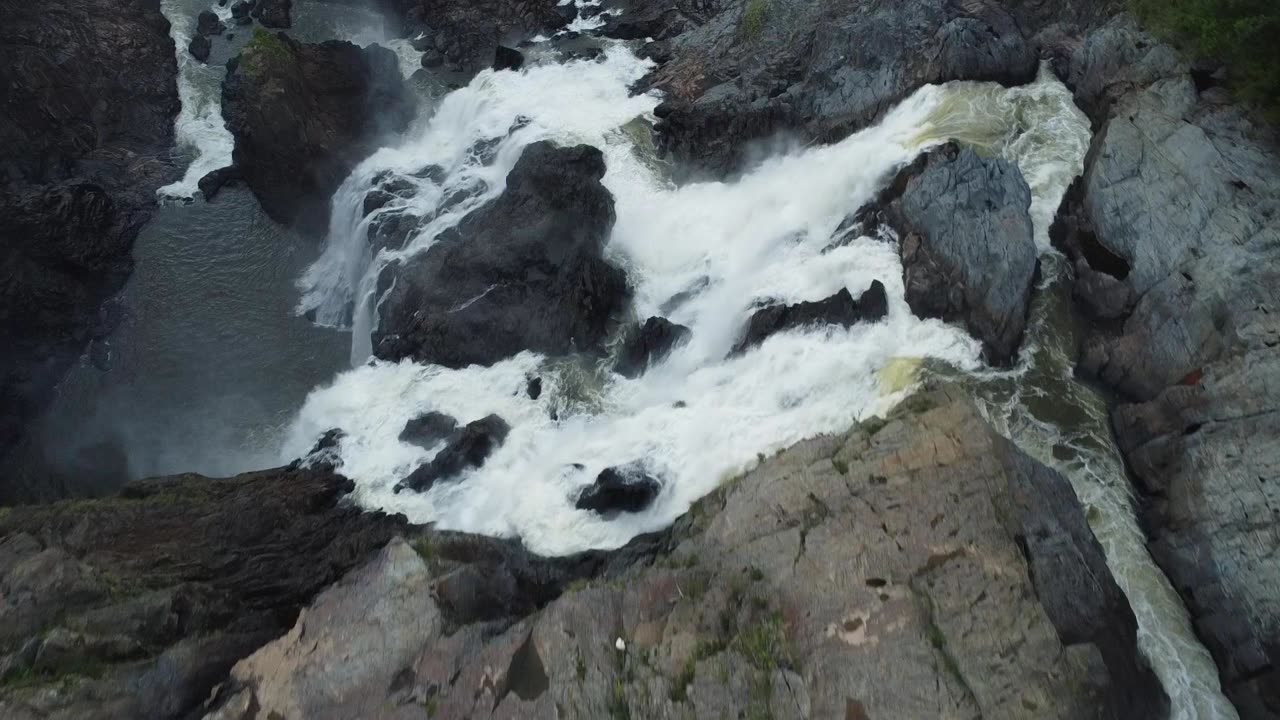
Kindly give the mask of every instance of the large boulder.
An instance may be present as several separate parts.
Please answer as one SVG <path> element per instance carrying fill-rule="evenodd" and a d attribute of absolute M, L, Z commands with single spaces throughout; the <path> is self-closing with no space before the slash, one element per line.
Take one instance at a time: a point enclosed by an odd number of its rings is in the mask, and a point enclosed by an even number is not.
<path fill-rule="evenodd" d="M 1107 313 L 1121 319 L 1098 327 L 1082 347 L 1079 371 L 1117 390 L 1122 400 L 1112 413 L 1116 436 L 1146 501 L 1142 503 L 1152 554 L 1186 602 L 1197 631 L 1218 662 L 1224 690 L 1246 719 L 1280 716 L 1280 579 L 1274 559 L 1280 551 L 1277 480 L 1280 455 L 1274 418 L 1280 410 L 1280 315 L 1280 154 L 1266 132 L 1211 78 L 1199 77 L 1187 60 L 1121 17 L 1092 33 L 1072 56 L 1071 77 L 1079 105 L 1089 111 L 1098 130 L 1062 239 L 1078 265 L 1077 296 L 1105 289 Z"/>
<path fill-rule="evenodd" d="M 270 28 L 291 28 L 291 18 L 292 0 L 259 0 L 251 12 L 252 17 L 256 18 L 262 26 Z"/>
<path fill-rule="evenodd" d="M 395 490 L 409 489 L 419 492 L 430 490 L 437 482 L 451 480 L 465 471 L 481 467 L 490 455 L 502 445 L 510 431 L 510 425 L 497 415 L 491 415 L 470 423 L 449 435 L 444 446 L 432 460 L 417 468 L 401 483 L 396 486 Z M 440 423 L 439 418 L 431 418 L 435 423 Z"/>
<path fill-rule="evenodd" d="M 0 248 L 0 438 L 0 458 L 21 437 L 58 382 L 94 336 L 111 330 L 104 303 L 121 288 L 132 270 L 131 246 L 155 205 L 155 190 L 181 174 L 171 160 L 175 116 L 178 112 L 176 51 L 157 0 L 53 0 L 34 7 L 12 2 L 0 4 L 0 69 L 5 100 L 0 105 Z M 0 503 L 30 497 L 0 480 Z"/>
<path fill-rule="evenodd" d="M 650 317 L 644 323 L 629 327 L 624 334 L 614 370 L 625 377 L 632 378 L 640 376 L 653 364 L 662 360 L 675 348 L 687 342 L 691 334 L 691 329 L 660 317 Z"/>
<path fill-rule="evenodd" d="M 638 513 L 649 507 L 661 491 L 662 483 L 647 472 L 644 466 L 638 463 L 625 466 L 608 468 L 601 472 L 593 483 L 580 491 L 575 500 L 575 508 L 582 510 L 588 510 L 604 516 L 615 516 L 620 513 Z"/>
<path fill-rule="evenodd" d="M 414 116 L 414 97 L 403 81 L 395 53 L 375 44 L 363 49 L 344 40 L 305 45 L 286 36 L 258 29 L 240 55 L 229 63 L 222 90 L 225 124 L 235 137 L 234 164 L 269 216 L 281 223 L 293 225 L 310 234 L 321 235 L 328 229 L 330 198 L 354 166 L 385 143 L 389 135 L 403 130 Z"/>
<path fill-rule="evenodd" d="M 305 603 L 407 527 L 404 518 L 365 513 L 341 501 L 352 485 L 326 467 L 303 469 L 295 466 L 222 480 L 183 475 L 127 485 L 119 497 L 17 508 L 0 512 L 0 677 L 23 680 L 0 686 L 0 716 L 8 718 L 57 717 L 93 719 L 190 717 L 236 661 L 290 627 Z"/>
<path fill-rule="evenodd" d="M 901 195 L 889 205 L 888 214 L 900 237 L 907 302 L 916 315 L 962 322 L 982 343 L 987 361 L 1006 366 L 1014 361 L 1024 332 L 1034 280 L 1038 271 L 1038 255 L 1030 213 L 1031 191 L 1015 165 L 1002 159 L 981 157 L 974 150 L 949 144 L 928 153 L 922 161 L 904 171 L 909 179 L 898 178 Z"/>
<path fill-rule="evenodd" d="M 546 141 L 528 146 L 508 177 L 505 192 L 491 203 L 470 213 L 457 227 L 446 232 L 427 250 L 385 270 L 381 285 L 390 288 L 381 303 L 381 320 L 373 341 L 376 356 L 397 361 L 407 357 L 451 367 L 493 363 L 526 350 L 552 355 L 596 351 L 607 335 L 611 318 L 625 307 L 627 288 L 624 273 L 603 258 L 603 248 L 614 221 L 613 198 L 601 182 L 606 167 L 600 150 L 587 146 L 559 148 Z"/>
<path fill-rule="evenodd" d="M 670 60 L 651 77 L 651 83 L 665 92 L 665 102 L 657 109 L 659 146 L 685 163 L 718 173 L 734 170 L 753 155 L 749 144 L 783 132 L 807 141 L 832 141 L 872 122 L 923 84 L 960 80 L 993 80 L 1011 85 L 1031 81 L 1039 59 L 1008 3 L 929 0 L 907 3 L 862 3 L 853 8 L 844 0 L 729 0 L 721 3 L 676 2 L 684 32 L 667 41 Z M 670 15 L 665 24 L 652 27 L 673 27 Z"/>
<path fill-rule="evenodd" d="M 496 49 L 503 44 L 512 45 L 536 35 L 551 35 L 568 23 L 558 0 L 379 0 L 388 17 L 392 18 L 400 35 L 415 38 L 415 47 L 423 53 L 423 67 L 444 69 L 461 75 L 464 83 L 466 77 L 493 65 Z"/>
<path fill-rule="evenodd" d="M 800 443 L 697 503 L 657 547 L 662 556 L 567 588 L 511 616 L 508 587 L 545 587 L 538 576 L 452 565 L 449 558 L 496 556 L 438 538 L 417 554 L 394 542 L 361 569 L 320 597 L 291 631 L 236 666 L 213 704 L 218 712 L 256 706 L 259 717 L 409 717 L 423 705 L 434 718 L 562 717 L 991 718 L 1159 718 L 1168 704 L 1136 648 L 1136 624 L 1067 479 L 1029 458 L 985 424 L 977 408 L 957 391 L 920 397 L 882 423 Z M 542 578 L 563 576 L 557 566 L 542 564 Z M 565 559 L 581 568 L 589 559 Z"/>
<path fill-rule="evenodd" d="M 888 311 L 887 296 L 883 283 L 877 280 L 855 301 L 847 288 L 843 288 L 836 294 L 818 302 L 803 302 L 791 305 L 771 305 L 755 311 L 749 321 L 743 336 L 735 346 L 733 352 L 738 353 L 760 344 L 768 337 L 779 332 L 800 327 L 834 325 L 848 328 L 859 322 L 876 322 L 885 317 Z"/>

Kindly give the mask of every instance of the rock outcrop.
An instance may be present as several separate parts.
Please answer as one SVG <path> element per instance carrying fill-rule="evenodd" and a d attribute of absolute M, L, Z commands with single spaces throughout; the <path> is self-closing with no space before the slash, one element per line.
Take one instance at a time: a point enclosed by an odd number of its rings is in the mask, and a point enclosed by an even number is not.
<path fill-rule="evenodd" d="M 408 718 L 567 717 L 848 717 L 1157 718 L 1166 711 L 1163 694 L 1136 654 L 1134 620 L 1066 479 L 1028 458 L 986 426 L 973 405 L 953 392 L 920 396 L 885 421 L 799 444 L 703 500 L 670 533 L 659 558 L 603 580 L 573 586 L 541 609 L 503 624 L 464 622 L 447 605 L 460 570 L 441 561 L 441 549 L 392 542 L 375 559 L 318 598 L 290 632 L 236 665 L 207 718 L 327 717 Z"/>
<path fill-rule="evenodd" d="M 424 493 L 438 482 L 454 479 L 463 472 L 480 467 L 485 461 L 505 440 L 510 431 L 510 426 L 498 415 L 490 415 L 466 425 L 452 433 L 447 439 L 444 446 L 432 460 L 414 470 L 404 481 L 396 486 L 397 493 L 404 488 Z"/>
<path fill-rule="evenodd" d="M 650 317 L 644 323 L 628 328 L 623 337 L 617 360 L 614 367 L 615 372 L 629 378 L 639 377 L 653 364 L 662 360 L 674 349 L 687 342 L 691 334 L 691 329 L 660 317 Z"/>
<path fill-rule="evenodd" d="M 619 513 L 634 513 L 642 511 L 651 505 L 661 490 L 661 482 L 649 474 L 642 464 L 632 464 L 627 466 L 608 468 L 600 473 L 594 483 L 582 490 L 575 499 L 575 507 L 582 510 L 588 510 L 610 517 Z"/>
<path fill-rule="evenodd" d="M 1007 365 L 1013 363 L 1025 329 L 1033 285 L 1038 269 L 1038 255 L 1030 213 L 1031 191 L 1016 166 L 1006 160 L 981 158 L 974 150 L 949 144 L 930 152 L 894 183 L 903 190 L 887 209 L 900 238 L 907 301 L 915 315 L 962 322 L 983 343 L 985 359 L 994 364 Z"/>
<path fill-rule="evenodd" d="M 865 3 L 851 10 L 843 0 L 728 0 L 724 2 L 674 2 L 683 32 L 663 43 L 670 58 L 650 79 L 666 93 L 666 101 L 657 109 L 660 147 L 684 162 L 719 174 L 736 169 L 751 155 L 749 142 L 785 132 L 806 141 L 831 141 L 869 124 L 921 85 L 959 79 L 1000 81 L 1011 85 L 1032 80 L 1037 67 L 1038 55 L 1005 2 L 954 3 L 943 0 L 904 3 Z M 677 16 L 666 14 L 669 27 Z"/>
<path fill-rule="evenodd" d="M 5 88 L 0 110 L 0 252 L 0 450 L 0 458 L 23 435 L 26 424 L 46 403 L 52 389 L 92 340 L 113 330 L 104 302 L 121 288 L 132 270 L 131 244 L 155 206 L 155 190 L 180 174 L 170 161 L 174 118 L 178 112 L 175 49 L 157 0 L 52 0 L 37 7 L 17 2 L 0 2 L 0 85 Z M 0 480 L 0 502 L 27 498 Z"/>
<path fill-rule="evenodd" d="M 762 308 L 753 313 L 742 337 L 733 349 L 733 353 L 740 353 L 763 342 L 767 337 L 782 331 L 808 326 L 823 326 L 834 325 L 848 328 L 859 322 L 875 322 L 885 317 L 888 311 L 886 291 L 882 283 L 877 280 L 855 301 L 847 288 L 843 288 L 837 293 L 823 300 L 814 302 L 803 302 L 791 305 L 773 305 Z"/>
<path fill-rule="evenodd" d="M 379 329 L 373 336 L 376 356 L 397 361 L 406 357 L 454 368 L 475 364 L 488 365 L 526 350 L 552 355 L 597 351 L 607 334 L 611 319 L 624 308 L 628 292 L 624 273 L 603 258 L 603 248 L 614 221 L 613 197 L 600 181 L 606 171 L 601 151 L 586 145 L 563 149 L 544 141 L 528 146 L 508 176 L 504 195 L 468 215 L 458 226 L 442 234 L 429 249 L 385 270 L 380 286 L 390 288 L 382 302 Z"/>
<path fill-rule="evenodd" d="M 515 43 L 539 34 L 549 35 L 569 23 L 555 0 L 379 0 L 385 12 L 396 21 L 400 35 L 416 38 L 414 47 L 423 53 L 423 67 L 440 68 L 462 74 L 463 78 L 493 65 L 497 48 L 501 45 Z"/>
<path fill-rule="evenodd" d="M 9 718 L 185 718 L 204 701 L 234 663 L 293 624 L 300 606 L 407 527 L 403 518 L 364 513 L 340 502 L 351 484 L 328 469 L 283 468 L 224 480 L 185 476 L 133 483 L 114 498 L 0 510 L 0 715 Z"/>
<path fill-rule="evenodd" d="M 228 128 L 235 137 L 234 164 L 269 216 L 278 222 L 293 225 L 310 234 L 322 236 L 328 227 L 330 198 L 355 165 L 377 149 L 390 135 L 402 131 L 414 117 L 414 96 L 404 84 L 394 52 L 374 44 L 364 49 L 343 40 L 304 45 L 286 36 L 258 29 L 241 54 L 230 62 L 223 86 L 223 111 Z"/>
<path fill-rule="evenodd" d="M 1124 399 L 1113 412 L 1114 429 L 1139 486 L 1150 496 L 1145 508 L 1152 553 L 1186 601 L 1198 633 L 1218 661 L 1224 689 L 1246 719 L 1275 717 L 1280 711 L 1280 573 L 1274 558 L 1280 550 L 1280 449 L 1275 418 L 1280 406 L 1277 369 L 1280 323 L 1273 309 L 1280 306 L 1280 159 L 1273 133 L 1257 125 L 1215 82 L 1198 82 L 1189 63 L 1170 47 L 1137 30 L 1129 19 L 1120 18 L 1093 32 L 1075 52 L 1070 66 L 1078 104 L 1089 111 L 1098 129 L 1085 173 L 1059 238 L 1081 268 L 1076 295 L 1092 294 L 1098 280 L 1120 299 L 1101 303 L 1122 322 L 1116 332 L 1102 327 L 1082 348 L 1079 371 L 1118 390 Z"/>

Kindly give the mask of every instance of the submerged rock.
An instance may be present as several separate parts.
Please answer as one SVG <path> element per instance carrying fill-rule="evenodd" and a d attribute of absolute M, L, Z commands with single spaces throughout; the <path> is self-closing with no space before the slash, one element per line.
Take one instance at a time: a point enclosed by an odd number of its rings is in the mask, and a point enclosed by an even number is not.
<path fill-rule="evenodd" d="M 11 447 L 34 426 L 32 419 L 47 404 L 54 387 L 94 338 L 101 306 L 121 289 L 133 269 L 132 242 L 155 208 L 157 189 L 179 178 L 182 169 L 171 161 L 175 117 L 179 110 L 176 53 L 167 22 L 155 0 L 50 0 L 36 4 L 13 2 L 0 4 L 0 63 L 4 101 L 0 103 L 0 291 L 0 465 Z M 15 472 L 0 482 L 0 503 L 58 495 L 67 489 L 60 486 L 20 487 Z"/>
<path fill-rule="evenodd" d="M 735 346 L 732 352 L 739 353 L 758 345 L 771 335 L 788 330 L 807 326 L 836 325 L 848 328 L 859 322 L 875 322 L 885 317 L 888 311 L 886 291 L 882 283 L 877 280 L 872 282 L 871 286 L 855 301 L 847 288 L 843 288 L 836 294 L 818 302 L 803 302 L 792 305 L 774 305 L 757 310 L 752 316 L 743 336 Z"/>
<path fill-rule="evenodd" d="M 396 360 L 408 357 L 453 368 L 476 364 L 488 365 L 526 350 L 551 355 L 597 351 L 607 334 L 610 320 L 623 309 L 628 292 L 624 273 L 603 259 L 603 246 L 614 221 L 613 198 L 600 181 L 606 171 L 601 151 L 588 146 L 559 148 L 546 141 L 528 146 L 508 177 L 505 193 L 441 235 L 429 249 L 385 270 L 381 286 L 390 288 L 382 302 L 379 329 L 373 336 L 376 356 Z"/>
<path fill-rule="evenodd" d="M 686 342 L 692 333 L 690 329 L 660 317 L 651 317 L 641 325 L 634 326 L 628 329 L 623 339 L 618 359 L 613 370 L 627 378 L 634 378 L 643 374 L 651 365 L 664 359 L 672 350 Z"/>
<path fill-rule="evenodd" d="M 888 212 L 900 238 L 907 301 L 915 315 L 963 322 L 968 331 L 983 342 L 984 357 L 992 364 L 1009 365 L 1014 361 L 1024 332 L 1039 262 L 1030 213 L 1031 191 L 1016 166 L 1004 160 L 983 158 L 971 149 L 949 145 L 932 151 L 896 182 L 903 192 L 889 205 Z"/>
<path fill-rule="evenodd" d="M 321 235 L 328 229 L 330 198 L 355 165 L 383 144 L 389 135 L 403 130 L 414 115 L 414 97 L 404 84 L 394 52 L 374 44 L 364 49 L 343 40 L 304 45 L 284 35 L 257 30 L 239 57 L 231 60 L 223 87 L 223 110 L 227 126 L 235 137 L 234 164 L 269 216 L 280 223 L 293 225 L 310 234 Z"/>
<path fill-rule="evenodd" d="M 599 474 L 594 483 L 580 491 L 575 500 L 575 507 L 581 510 L 589 510 L 606 517 L 622 513 L 638 513 L 648 508 L 660 493 L 662 485 L 660 481 L 650 475 L 640 463 L 634 463 L 626 466 L 607 468 Z"/>
<path fill-rule="evenodd" d="M 941 716 L 1025 718 L 1157 718 L 1168 705 L 1136 648 L 1136 624 L 1067 479 L 1029 458 L 985 424 L 977 408 L 957 391 L 918 396 L 884 422 L 800 443 L 704 499 L 661 541 L 658 561 L 616 566 L 602 580 L 557 587 L 537 603 L 509 604 L 522 588 L 546 590 L 545 580 L 600 560 L 580 556 L 559 564 L 501 561 L 459 566 L 452 559 L 508 559 L 500 545 L 437 535 L 416 554 L 397 541 L 316 601 L 292 631 L 238 665 L 213 707 L 252 704 L 262 716 L 293 711 L 306 717 L 390 715 L 383 710 L 429 698 L 433 718 L 534 717 L 601 718 L 627 711 L 634 717 L 923 718 Z"/>
<path fill-rule="evenodd" d="M 457 429 L 457 420 L 443 413 L 433 411 L 416 416 L 408 421 L 399 436 L 399 440 L 428 449 L 451 437 Z"/>
<path fill-rule="evenodd" d="M 397 493 L 404 488 L 424 493 L 438 482 L 452 479 L 464 471 L 482 466 L 485 461 L 505 440 L 511 428 L 500 416 L 490 415 L 467 425 L 450 436 L 445 446 L 432 460 L 413 471 L 403 482 L 396 486 Z"/>

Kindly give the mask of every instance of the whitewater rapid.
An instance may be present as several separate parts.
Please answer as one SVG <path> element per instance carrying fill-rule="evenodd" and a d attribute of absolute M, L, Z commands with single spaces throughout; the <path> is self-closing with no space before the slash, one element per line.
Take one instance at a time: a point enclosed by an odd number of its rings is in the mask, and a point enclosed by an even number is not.
<path fill-rule="evenodd" d="M 653 151 L 650 130 L 657 98 L 627 91 L 650 67 L 621 46 L 613 46 L 601 62 L 540 63 L 521 72 L 486 72 L 444 99 L 433 116 L 399 146 L 382 150 L 358 167 L 335 197 L 328 249 L 301 281 L 302 310 L 331 325 L 353 325 L 352 370 L 312 393 L 290 431 L 283 458 L 303 456 L 321 433 L 337 426 L 346 433 L 339 446 L 343 473 L 356 481 L 356 502 L 452 529 L 519 538 L 531 549 L 548 555 L 619 546 L 637 534 L 667 526 L 699 498 L 780 448 L 887 411 L 936 368 L 971 385 L 998 428 L 1070 479 L 1139 622 L 1139 643 L 1170 696 L 1174 720 L 1235 720 L 1235 712 L 1220 692 L 1213 660 L 1197 641 L 1178 597 L 1147 554 L 1123 468 L 1108 435 L 1104 401 L 1072 379 L 1070 355 L 1077 340 L 1054 331 L 1064 309 L 1061 260 L 1049 246 L 1048 228 L 1071 181 L 1081 173 L 1092 134 L 1067 89 L 1045 69 L 1033 84 L 1012 89 L 982 82 L 924 87 L 889 113 L 881 123 L 830 146 L 805 149 L 769 159 L 735 180 L 676 186 Z M 386 263 L 428 249 L 438 233 L 497 196 L 524 146 L 539 139 L 596 145 L 605 155 L 618 218 L 607 251 L 626 270 L 635 288 L 635 320 L 659 314 L 693 329 L 691 341 L 634 381 L 611 374 L 607 367 L 525 353 L 493 366 L 453 370 L 407 362 L 369 361 L 369 334 L 376 324 L 376 277 Z M 1019 367 L 997 372 L 980 364 L 978 343 L 956 327 L 914 317 L 905 303 L 898 250 L 892 242 L 842 231 L 846 217 L 871 198 L 895 171 L 930 146 L 953 138 L 1017 163 L 1032 189 L 1034 235 L 1048 267 Z M 397 440 L 407 420 L 432 409 L 468 422 L 496 412 L 513 426 L 506 443 L 478 471 L 422 494 L 392 492 L 394 485 L 434 454 Z M 784 332 L 741 356 L 725 357 L 755 303 L 819 300 L 847 286 L 856 296 L 875 279 L 886 284 L 889 316 L 878 324 Z M 651 509 L 609 521 L 573 508 L 573 496 L 606 467 L 639 461 L 665 482 Z M 460 191 L 471 196 L 430 221 L 399 250 L 370 253 L 367 228 L 383 212 L 431 217 L 444 199 Z M 418 193 L 363 218 L 363 196 L 387 171 L 417 184 Z M 1069 417 L 1046 421 L 1033 410 L 1046 401 Z M 441 186 L 416 178 L 431 164 L 445 171 Z M 533 376 L 542 378 L 545 390 L 536 402 L 524 390 Z M 491 158 L 474 151 L 483 141 L 498 142 Z"/>
<path fill-rule="evenodd" d="M 159 189 L 158 195 L 165 198 L 189 199 L 198 191 L 198 181 L 211 171 L 231 165 L 235 141 L 225 126 L 221 111 L 221 84 L 226 71 L 223 65 L 206 65 L 193 58 L 188 50 L 194 28 L 194 15 L 200 11 L 182 0 L 164 0 L 160 9 L 171 24 L 170 34 L 174 42 L 178 68 L 177 83 L 181 109 L 175 123 L 175 138 L 178 149 L 191 158 L 182 179 Z M 224 23 L 231 18 L 230 3 L 221 7 L 215 3 L 211 8 Z"/>

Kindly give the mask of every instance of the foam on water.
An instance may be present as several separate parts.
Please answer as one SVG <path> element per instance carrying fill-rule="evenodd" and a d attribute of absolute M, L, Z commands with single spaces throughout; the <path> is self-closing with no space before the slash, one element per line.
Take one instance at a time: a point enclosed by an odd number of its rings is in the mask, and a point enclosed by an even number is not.
<path fill-rule="evenodd" d="M 1048 227 L 1069 184 L 1080 173 L 1090 139 L 1088 124 L 1063 86 L 1047 73 L 1022 89 L 967 82 L 923 88 L 887 115 L 883 122 L 836 144 L 773 157 L 735 181 L 673 186 L 651 154 L 646 126 L 657 98 L 626 93 L 648 66 L 621 47 L 612 47 L 604 61 L 535 66 L 519 73 L 482 73 L 471 85 L 446 97 L 433 118 L 400 147 L 382 150 L 356 169 L 335 198 L 328 251 L 303 280 L 303 307 L 330 324 L 354 324 L 353 369 L 312 393 L 291 430 L 284 458 L 299 457 L 329 428 L 342 427 L 342 472 L 357 482 L 356 501 L 452 529 L 521 538 L 534 551 L 551 554 L 620 546 L 638 533 L 665 527 L 699 498 L 777 449 L 885 411 L 913 389 L 924 358 L 971 382 L 998 428 L 1069 477 L 1139 622 L 1139 643 L 1169 694 L 1176 720 L 1235 720 L 1206 649 L 1196 641 L 1182 604 L 1146 552 L 1121 463 L 1109 439 L 1104 402 L 1070 377 L 1072 340 L 1054 336 L 1041 298 L 1018 369 L 996 373 L 979 364 L 977 342 L 955 327 L 915 318 L 904 303 L 898 249 L 888 242 L 841 233 L 842 220 L 872 196 L 895 170 L 932 144 L 954 137 L 1018 164 L 1032 189 L 1035 236 L 1051 269 L 1044 288 L 1051 288 L 1059 262 L 1048 246 Z M 629 381 L 598 367 L 525 353 L 487 368 L 453 370 L 410 363 L 367 362 L 377 274 L 387 262 L 428 249 L 438 233 L 503 192 L 505 176 L 528 143 L 548 138 L 563 144 L 587 142 L 604 150 L 618 217 L 607 251 L 629 271 L 638 319 L 659 313 L 693 329 L 691 341 L 640 378 Z M 397 440 L 406 420 L 433 409 L 467 422 L 496 412 L 513 426 L 508 439 L 480 470 L 421 494 L 392 492 L 394 485 L 436 453 Z M 877 324 L 782 333 L 741 356 L 726 356 L 756 302 L 818 300 L 845 286 L 857 295 L 877 278 L 887 286 L 890 315 Z M 573 508 L 573 496 L 604 468 L 637 461 L 664 480 L 663 492 L 649 511 L 608 521 Z M 472 193 L 427 224 L 402 250 L 371 256 L 365 235 L 376 213 L 407 212 L 430 218 L 445 198 L 465 189 Z M 361 219 L 363 196 L 384 171 L 416 182 L 420 192 Z M 1047 421 L 1030 410 L 1039 400 L 1075 418 Z M 444 170 L 441 185 L 413 175 L 431 164 Z M 543 395 L 532 401 L 524 390 L 531 375 L 543 378 Z M 491 160 L 474 151 L 478 141 L 499 140 Z"/>
<path fill-rule="evenodd" d="M 205 65 L 196 60 L 187 50 L 194 28 L 194 13 L 180 0 L 165 0 L 160 8 L 171 24 L 170 34 L 174 42 L 178 69 L 177 83 L 181 108 L 175 124 L 176 143 L 178 148 L 192 157 L 182 179 L 157 190 L 161 197 L 180 199 L 192 197 L 198 189 L 198 181 L 208 173 L 231 164 L 234 139 L 225 126 L 221 111 L 221 84 L 226 67 Z M 212 9 L 225 22 L 230 16 L 230 9 L 215 4 Z"/>

